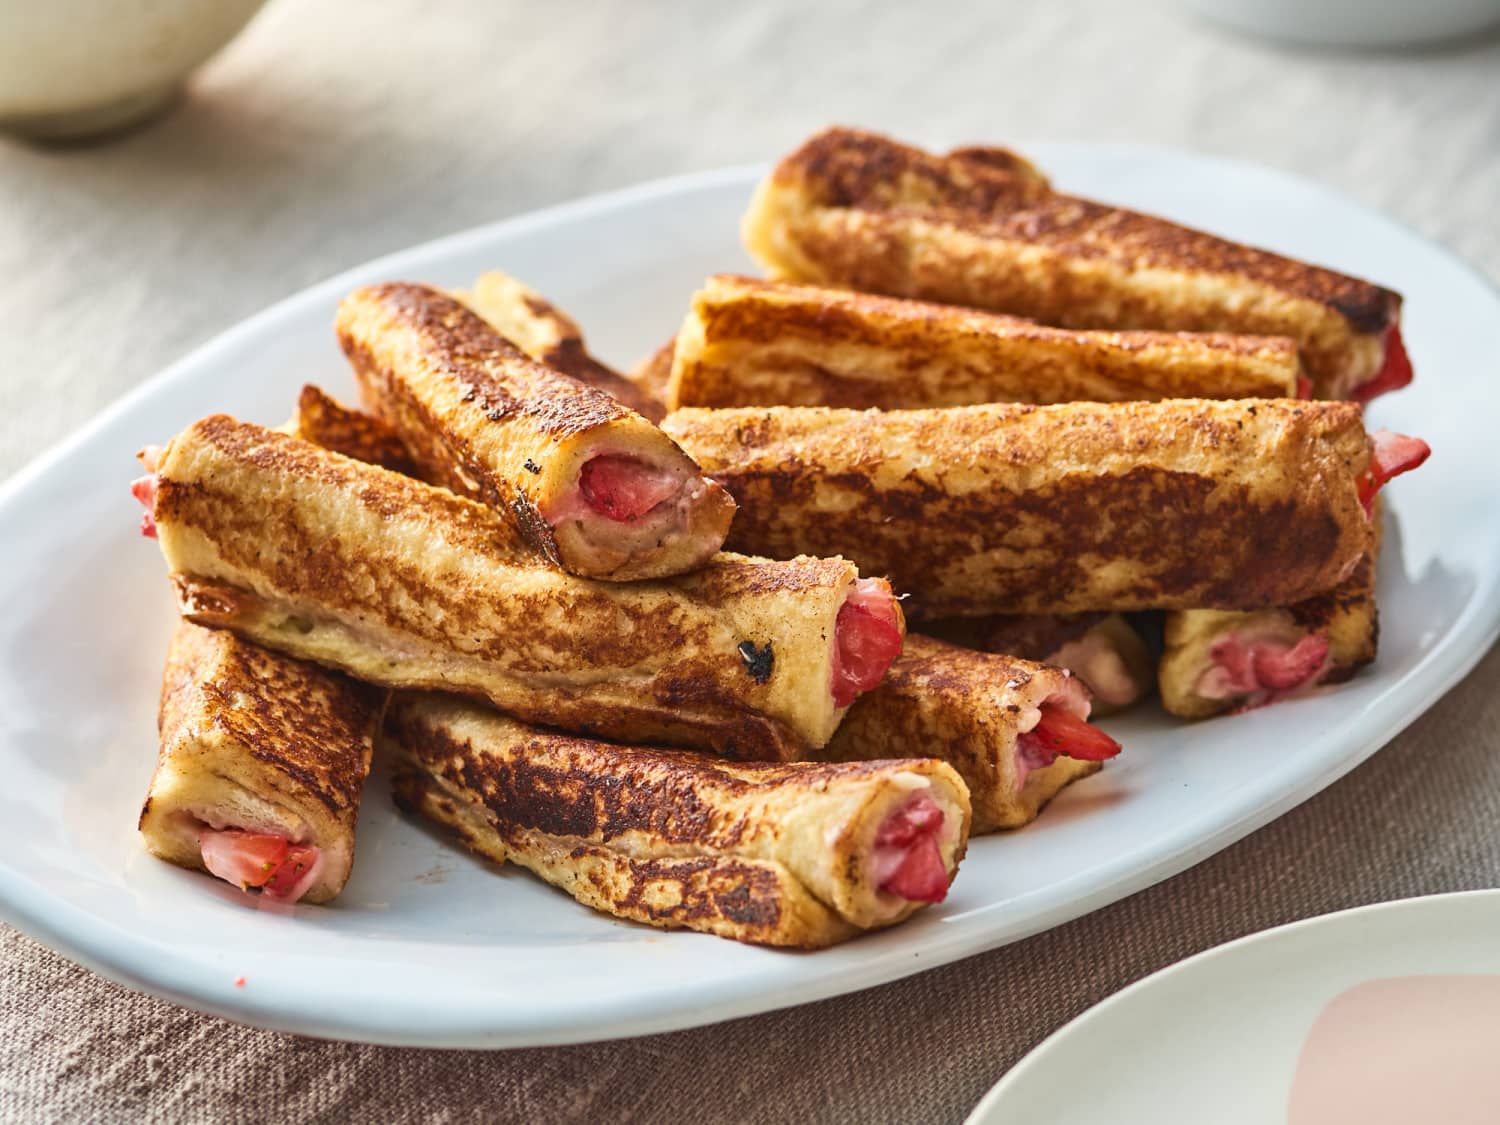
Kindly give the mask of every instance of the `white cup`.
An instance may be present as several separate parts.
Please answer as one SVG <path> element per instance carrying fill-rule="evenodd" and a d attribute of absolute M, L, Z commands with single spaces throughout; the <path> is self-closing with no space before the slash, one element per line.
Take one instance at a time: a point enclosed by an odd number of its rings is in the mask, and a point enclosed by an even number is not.
<path fill-rule="evenodd" d="M 0 129 L 40 139 L 73 139 L 113 131 L 145 119 L 171 103 L 186 76 L 234 37 L 265 0 L 0 0 Z"/>
<path fill-rule="evenodd" d="M 1465 37 L 1500 23 L 1500 0 L 1188 0 L 1192 7 L 1206 17 L 1237 30 L 1273 39 L 1328 46 L 1379 48 L 1413 46 Z"/>

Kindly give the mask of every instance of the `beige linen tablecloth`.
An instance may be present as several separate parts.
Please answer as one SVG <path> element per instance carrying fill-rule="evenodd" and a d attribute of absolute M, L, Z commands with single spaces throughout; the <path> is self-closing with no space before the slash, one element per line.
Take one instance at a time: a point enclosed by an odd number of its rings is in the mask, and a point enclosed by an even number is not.
<path fill-rule="evenodd" d="M 8 473 L 188 349 L 281 296 L 381 252 L 548 203 L 661 175 L 770 158 L 827 121 L 858 123 L 932 141 L 1082 139 L 1158 142 L 1242 157 L 1312 176 L 1441 240 L 1494 276 L 1500 273 L 1500 40 L 1405 55 L 1337 55 L 1281 49 L 1220 34 L 1167 5 L 1075 1 L 1038 4 L 468 4 L 452 0 L 280 1 L 200 77 L 173 116 L 108 146 L 48 152 L 0 141 L 0 473 Z M 1492 653 L 1466 682 L 1371 761 L 1301 808 L 1184 875 L 1053 932 L 876 990 L 729 1024 L 626 1042 L 487 1054 L 369 1048 L 250 1030 L 127 992 L 0 926 L 0 1120 L 763 1120 L 957 1121 L 1026 1050 L 1096 1001 L 1158 968 L 1225 940 L 1301 917 L 1383 899 L 1495 885 L 1500 869 L 1500 654 Z"/>

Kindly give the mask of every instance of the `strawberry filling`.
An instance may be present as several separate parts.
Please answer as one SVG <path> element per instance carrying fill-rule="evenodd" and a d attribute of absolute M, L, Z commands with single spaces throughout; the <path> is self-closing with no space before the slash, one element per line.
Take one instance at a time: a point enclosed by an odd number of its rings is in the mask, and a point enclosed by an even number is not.
<path fill-rule="evenodd" d="M 1200 680 L 1196 690 L 1206 698 L 1223 700 L 1246 695 L 1254 705 L 1271 702 L 1276 698 L 1301 688 L 1315 685 L 1326 674 L 1329 638 L 1321 633 L 1307 633 L 1294 643 L 1276 637 L 1249 641 L 1236 632 L 1216 642 L 1209 651 L 1213 665 Z"/>
<path fill-rule="evenodd" d="M 141 449 L 137 455 L 148 474 L 131 482 L 130 488 L 132 495 L 147 509 L 142 517 L 140 528 L 142 535 L 149 538 L 158 538 L 154 517 L 154 509 L 158 482 L 157 471 L 159 461 L 163 451 L 163 446 L 150 445 Z"/>
<path fill-rule="evenodd" d="M 857 580 L 854 590 L 840 608 L 835 625 L 833 673 L 831 689 L 836 707 L 847 707 L 861 694 L 879 685 L 890 666 L 902 650 L 903 643 L 896 603 L 889 586 L 883 579 L 862 578 Z"/>
<path fill-rule="evenodd" d="M 1351 397 L 1354 401 L 1364 404 L 1381 394 L 1399 389 L 1411 383 L 1415 375 L 1398 326 L 1393 324 L 1385 333 L 1385 352 L 1382 367 L 1372 379 L 1352 390 Z"/>
<path fill-rule="evenodd" d="M 1086 761 L 1103 761 L 1118 755 L 1121 749 L 1119 743 L 1081 717 L 1052 702 L 1044 702 L 1040 707 L 1040 716 L 1034 728 L 1017 736 L 1017 752 L 1027 771 L 1048 767 L 1060 756 Z"/>
<path fill-rule="evenodd" d="M 584 500 L 594 512 L 616 522 L 630 522 L 638 519 L 680 492 L 680 482 L 674 475 L 633 457 L 613 454 L 594 456 L 582 466 L 579 479 L 580 492 Z"/>
<path fill-rule="evenodd" d="M 1372 452 L 1369 465 L 1357 480 L 1359 499 L 1367 515 L 1371 514 L 1374 497 L 1389 480 L 1421 465 L 1431 454 L 1430 446 L 1423 440 L 1382 429 L 1371 434 Z"/>
<path fill-rule="evenodd" d="M 948 891 L 949 877 L 939 849 L 938 837 L 944 825 L 944 813 L 932 797 L 924 793 L 916 796 L 889 816 L 877 831 L 872 861 L 878 886 L 881 891 L 912 901 L 934 903 L 943 901 Z"/>
<path fill-rule="evenodd" d="M 1313 386 L 1311 379 L 1305 375 L 1298 375 L 1296 383 L 1295 398 L 1307 400 L 1312 398 Z"/>
<path fill-rule="evenodd" d="M 320 856 L 317 847 L 292 844 L 281 836 L 240 830 L 203 828 L 199 833 L 198 840 L 205 867 L 210 873 L 245 890 L 259 887 L 265 896 L 287 902 L 296 902 L 309 888 L 315 876 Z"/>
<path fill-rule="evenodd" d="M 142 535 L 148 538 L 157 538 L 157 531 L 154 519 L 154 510 L 158 479 L 154 473 L 133 480 L 130 485 L 131 493 L 146 509 L 141 518 L 140 530 Z"/>

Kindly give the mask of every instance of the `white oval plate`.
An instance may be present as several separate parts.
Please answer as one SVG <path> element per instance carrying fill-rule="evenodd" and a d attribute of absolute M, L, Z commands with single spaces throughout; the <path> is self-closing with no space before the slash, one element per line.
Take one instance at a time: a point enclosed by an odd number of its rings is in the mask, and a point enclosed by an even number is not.
<path fill-rule="evenodd" d="M 1289 924 L 1214 948 L 1155 973 L 1095 1006 L 1040 1044 L 1001 1080 L 972 1112 L 965 1125 L 1046 1122 L 1053 1125 L 1258 1125 L 1270 1122 L 1304 1125 L 1495 1121 L 1500 1079 L 1492 1063 L 1500 1021 L 1500 891 L 1486 890 L 1377 904 Z"/>
<path fill-rule="evenodd" d="M 758 171 L 742 169 L 642 186 L 457 235 L 377 261 L 290 298 L 217 338 L 132 395 L 0 490 L 0 520 L 10 533 L 0 568 L 0 813 L 10 844 L 0 856 L 0 906 L 8 919 L 56 949 L 128 985 L 244 1022 L 317 1035 L 408 1045 L 522 1046 L 645 1034 L 774 1009 L 879 984 L 1021 938 L 1109 903 L 1194 864 L 1317 792 L 1377 749 L 1451 687 L 1476 661 L 1500 629 L 1500 521 L 1495 520 L 1494 362 L 1500 351 L 1500 301 L 1476 275 L 1443 251 L 1318 187 L 1263 169 L 1167 151 L 1039 144 L 1031 150 L 1062 185 L 1365 275 L 1407 293 L 1407 338 L 1420 376 L 1416 387 L 1375 404 L 1372 421 L 1426 437 L 1436 451 L 1427 466 L 1390 488 L 1393 515 L 1380 573 L 1384 613 L 1380 664 L 1326 695 L 1240 717 L 1186 727 L 1148 709 L 1108 724 L 1128 751 L 1101 774 L 1071 789 L 1033 828 L 974 842 L 948 902 L 899 928 L 811 956 L 757 949 L 697 934 L 665 934 L 598 916 L 520 871 L 491 869 L 394 814 L 378 775 L 364 803 L 354 877 L 333 908 L 298 907 L 293 918 L 257 909 L 230 887 L 151 859 L 137 843 L 133 821 L 154 764 L 154 704 L 173 611 L 156 548 L 136 535 L 137 514 L 126 490 L 136 450 L 215 410 L 272 425 L 284 419 L 303 380 L 349 396 L 353 388 L 330 329 L 336 301 L 354 285 L 397 277 L 457 286 L 494 267 L 516 274 L 578 316 L 602 356 L 626 365 L 669 337 L 701 279 L 714 271 L 752 268 L 737 244 L 737 223 Z"/>

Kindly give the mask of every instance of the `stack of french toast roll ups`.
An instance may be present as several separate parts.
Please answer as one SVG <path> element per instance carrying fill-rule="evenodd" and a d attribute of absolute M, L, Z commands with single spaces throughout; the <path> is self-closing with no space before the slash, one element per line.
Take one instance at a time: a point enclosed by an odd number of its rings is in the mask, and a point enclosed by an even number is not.
<path fill-rule="evenodd" d="M 872 134 L 833 128 L 784 158 L 753 195 L 742 234 L 769 277 L 712 276 L 702 285 L 672 341 L 626 377 L 589 355 L 577 324 L 514 278 L 489 273 L 462 292 L 402 281 L 361 288 L 341 302 L 334 327 L 359 389 L 358 411 L 309 386 L 278 429 L 211 415 L 141 455 L 148 474 L 133 484 L 181 607 L 160 696 L 160 757 L 139 825 L 151 851 L 270 899 L 329 902 L 349 878 L 361 791 L 375 753 L 386 756 L 399 808 L 443 826 L 480 855 L 521 865 L 589 906 L 624 919 L 774 945 L 820 947 L 902 921 L 945 897 L 971 835 L 1025 827 L 1062 788 L 1099 770 L 1121 746 L 1088 720 L 1158 692 L 1166 712 L 1191 719 L 1260 707 L 1347 677 L 1376 655 L 1377 490 L 1428 455 L 1421 440 L 1364 428 L 1362 403 L 1411 380 L 1393 291 L 1146 216 L 1061 194 L 1022 156 L 984 147 L 933 155 Z"/>

